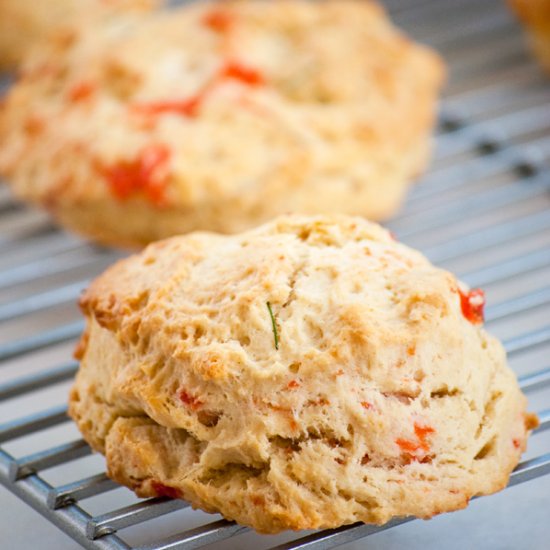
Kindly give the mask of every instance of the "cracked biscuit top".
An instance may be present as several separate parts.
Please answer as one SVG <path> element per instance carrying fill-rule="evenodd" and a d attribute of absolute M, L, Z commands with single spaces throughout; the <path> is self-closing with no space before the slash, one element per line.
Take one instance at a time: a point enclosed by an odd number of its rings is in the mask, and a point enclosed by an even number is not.
<path fill-rule="evenodd" d="M 242 231 L 283 213 L 351 213 L 377 219 L 391 215 L 398 208 L 409 182 L 426 166 L 437 98 L 443 71 L 441 60 L 431 51 L 406 39 L 388 20 L 376 3 L 360 0 L 309 0 L 244 1 L 194 2 L 178 9 L 143 17 L 112 18 L 100 26 L 75 26 L 71 35 L 37 51 L 25 65 L 22 76 L 9 93 L 0 114 L 0 169 L 18 196 L 47 208 L 61 223 L 98 240 L 118 244 L 137 245 L 197 228 L 228 233 Z"/>
<path fill-rule="evenodd" d="M 483 293 L 468 290 L 449 273 L 434 267 L 419 253 L 394 241 L 388 232 L 377 225 L 354 217 L 288 217 L 279 218 L 253 231 L 229 237 L 208 233 L 194 233 L 150 245 L 140 254 L 118 262 L 94 282 L 82 297 L 81 306 L 88 324 L 76 353 L 82 362 L 70 400 L 70 413 L 93 448 L 106 454 L 109 475 L 144 496 L 163 495 L 188 499 L 193 505 L 266 532 L 332 527 L 357 521 L 383 523 L 395 516 L 413 515 L 424 518 L 466 506 L 470 497 L 503 489 L 526 444 L 527 434 L 537 420 L 525 412 L 526 401 L 507 363 L 502 345 L 483 330 Z"/>

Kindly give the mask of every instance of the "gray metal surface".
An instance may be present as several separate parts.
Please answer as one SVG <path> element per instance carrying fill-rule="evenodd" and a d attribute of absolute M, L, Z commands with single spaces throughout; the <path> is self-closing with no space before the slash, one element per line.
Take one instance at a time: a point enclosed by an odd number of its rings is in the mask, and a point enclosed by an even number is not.
<path fill-rule="evenodd" d="M 17 204 L 5 187 L 0 187 L 0 482 L 9 492 L 0 490 L 0 548 L 71 548 L 75 545 L 19 505 L 22 500 L 86 548 L 192 549 L 208 545 L 213 548 L 325 549 L 347 544 L 349 548 L 395 549 L 435 548 L 547 548 L 550 527 L 545 520 L 550 503 L 550 457 L 550 249 L 550 81 L 526 53 L 518 26 L 501 1 L 387 0 L 397 22 L 418 39 L 438 47 L 450 66 L 450 81 L 443 101 L 433 166 L 413 190 L 401 215 L 387 224 L 401 240 L 424 251 L 433 261 L 453 271 L 470 284 L 487 289 L 487 328 L 503 339 L 512 365 L 530 399 L 531 409 L 539 411 L 542 425 L 530 442 L 530 449 L 510 479 L 510 485 L 522 485 L 494 496 L 475 500 L 467 510 L 440 517 L 430 522 L 396 520 L 382 527 L 354 525 L 317 533 L 262 537 L 223 519 L 191 510 L 186 503 L 162 498 L 140 500 L 105 477 L 103 458 L 93 455 L 65 414 L 66 393 L 76 368 L 70 352 L 83 325 L 74 303 L 82 287 L 121 254 L 84 243 L 56 228 L 45 215 Z"/>

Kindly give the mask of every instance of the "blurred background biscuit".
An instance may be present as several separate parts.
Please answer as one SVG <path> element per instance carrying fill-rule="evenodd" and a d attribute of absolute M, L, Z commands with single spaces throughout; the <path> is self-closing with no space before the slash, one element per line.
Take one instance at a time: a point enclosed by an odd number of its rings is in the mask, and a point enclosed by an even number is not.
<path fill-rule="evenodd" d="M 49 0 L 45 1 L 23 0 L 0 0 L 0 70 L 12 70 L 18 67 L 30 51 L 56 32 L 63 33 L 62 27 L 77 22 L 89 22 L 93 20 L 99 21 L 113 13 L 147 11 L 159 4 L 161 0 Z"/>
<path fill-rule="evenodd" d="M 407 187 L 428 162 L 437 98 L 444 72 L 442 62 L 434 52 L 410 41 L 392 26 L 380 7 L 370 2 L 347 0 L 311 1 L 283 0 L 276 2 L 242 1 L 192 4 L 176 10 L 139 17 L 110 17 L 98 25 L 73 25 L 70 39 L 53 41 L 27 58 L 19 81 L 9 91 L 0 115 L 0 170 L 19 197 L 47 208 L 62 224 L 99 241 L 122 245 L 136 245 L 196 229 L 237 232 L 285 212 L 358 214 L 375 219 L 391 217 L 403 200 Z"/>

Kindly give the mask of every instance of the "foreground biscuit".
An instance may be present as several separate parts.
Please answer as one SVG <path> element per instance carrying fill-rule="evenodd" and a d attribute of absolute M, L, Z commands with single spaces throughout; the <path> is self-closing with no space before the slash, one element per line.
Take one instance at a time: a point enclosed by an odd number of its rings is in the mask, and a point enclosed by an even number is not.
<path fill-rule="evenodd" d="M 550 72 L 550 0 L 509 0 L 510 4 L 525 25 L 531 47 L 546 70 Z"/>
<path fill-rule="evenodd" d="M 20 197 L 48 208 L 64 225 L 102 242 L 133 246 L 195 229 L 238 232 L 285 212 L 319 213 L 342 212 L 383 219 L 396 211 L 410 180 L 426 166 L 442 65 L 434 53 L 405 39 L 389 22 L 379 7 L 367 1 L 335 0 L 282 0 L 275 2 L 246 1 L 193 4 L 172 12 L 132 21 L 111 20 L 100 28 L 83 28 L 71 43 L 56 43 L 30 60 L 21 79 L 10 92 L 0 115 L 0 170 Z"/>
<path fill-rule="evenodd" d="M 152 0 L 7 0 L 0 0 L 0 70 L 10 70 L 19 66 L 29 52 L 38 46 L 54 32 L 61 27 L 79 22 L 83 23 L 96 19 L 101 21 L 113 13 L 129 11 L 142 11 L 149 10 L 158 2 Z"/>
<path fill-rule="evenodd" d="M 93 283 L 80 300 L 88 324 L 76 354 L 82 361 L 70 398 L 70 414 L 89 443 L 106 456 L 109 475 L 143 497 L 161 495 L 186 499 L 196 506 L 268 533 L 289 529 L 332 527 L 357 521 L 383 523 L 395 516 L 429 516 L 465 507 L 471 497 L 502 490 L 526 445 L 528 431 L 536 425 L 536 417 L 525 413 L 526 400 L 506 362 L 503 346 L 483 330 L 483 293 L 465 290 L 452 274 L 433 267 L 422 255 L 396 242 L 380 226 L 352 217 L 282 217 L 253 231 L 229 237 L 201 232 L 152 244 L 141 253 L 116 264 Z"/>

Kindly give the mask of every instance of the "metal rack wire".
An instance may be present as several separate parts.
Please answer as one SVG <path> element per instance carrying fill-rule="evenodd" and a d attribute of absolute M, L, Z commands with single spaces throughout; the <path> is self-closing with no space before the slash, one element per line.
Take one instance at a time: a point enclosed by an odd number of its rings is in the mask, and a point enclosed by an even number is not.
<path fill-rule="evenodd" d="M 434 165 L 412 193 L 402 215 L 388 224 L 403 241 L 424 251 L 433 261 L 452 270 L 471 285 L 486 287 L 490 305 L 487 311 L 488 328 L 503 337 L 513 367 L 518 372 L 523 390 L 532 394 L 541 419 L 540 433 L 550 427 L 550 364 L 548 357 L 550 342 L 550 82 L 526 54 L 518 27 L 501 2 L 464 0 L 443 3 L 432 0 L 388 0 L 397 22 L 418 38 L 437 46 L 451 66 L 451 81 L 442 107 Z M 73 304 L 81 288 L 119 255 L 111 251 L 94 247 L 56 229 L 45 216 L 15 203 L 6 188 L 0 188 L 0 483 L 88 549 L 156 549 L 197 548 L 242 535 L 247 529 L 222 519 L 205 522 L 183 502 L 160 498 L 137 501 L 103 474 L 100 458 L 90 462 L 91 450 L 67 421 L 65 403 L 67 383 L 77 370 L 75 361 L 52 365 L 53 357 L 70 357 L 69 349 L 83 325 Z M 359 524 L 276 541 L 276 550 L 332 548 L 411 521 L 403 518 L 378 528 Z M 537 434 L 536 454 L 523 461 L 512 474 L 510 485 L 520 484 L 550 472 L 550 441 Z M 131 529 L 171 514 L 177 532 L 149 542 L 132 542 Z M 124 491 L 123 499 L 101 500 L 99 510 L 88 509 L 88 502 Z M 56 405 L 40 410 L 44 391 Z M 251 547 L 260 548 L 260 537 L 256 536 Z M 68 471 L 78 474 L 69 482 Z M 225 549 L 240 546 L 236 541 Z M 25 408 L 36 412 L 20 414 Z M 150 527 L 148 537 L 157 532 Z"/>

